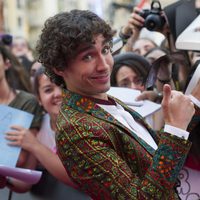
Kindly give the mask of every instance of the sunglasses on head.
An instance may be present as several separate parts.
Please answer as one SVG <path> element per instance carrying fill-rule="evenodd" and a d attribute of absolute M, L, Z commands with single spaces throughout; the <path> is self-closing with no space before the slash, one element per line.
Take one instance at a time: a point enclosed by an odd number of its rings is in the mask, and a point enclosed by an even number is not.
<path fill-rule="evenodd" d="M 187 58 L 184 52 L 172 52 L 172 53 L 164 55 L 157 59 L 152 63 L 150 71 L 149 71 L 145 85 L 146 90 L 149 90 L 153 88 L 157 79 L 157 76 L 159 71 L 161 67 L 167 67 L 171 64 L 186 64 L 186 60 Z"/>
<path fill-rule="evenodd" d="M 0 40 L 4 45 L 8 45 L 8 46 L 12 44 L 13 37 L 11 36 L 13 35 L 5 34 L 0 34 Z"/>

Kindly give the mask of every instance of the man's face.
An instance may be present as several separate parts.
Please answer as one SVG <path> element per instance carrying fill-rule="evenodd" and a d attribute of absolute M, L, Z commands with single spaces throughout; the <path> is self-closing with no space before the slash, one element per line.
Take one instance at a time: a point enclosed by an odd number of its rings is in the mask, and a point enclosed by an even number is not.
<path fill-rule="evenodd" d="M 63 71 L 61 75 L 62 75 L 66 83 L 68 90 L 80 94 L 93 97 L 102 99 L 106 99 L 108 95 L 104 94 L 109 90 L 110 86 L 110 77 L 113 65 L 113 58 L 111 54 L 109 41 L 106 41 L 102 35 L 98 35 L 94 37 L 94 43 L 86 46 L 82 46 L 79 48 L 79 52 L 77 56 L 73 59 L 69 61 L 67 68 Z"/>

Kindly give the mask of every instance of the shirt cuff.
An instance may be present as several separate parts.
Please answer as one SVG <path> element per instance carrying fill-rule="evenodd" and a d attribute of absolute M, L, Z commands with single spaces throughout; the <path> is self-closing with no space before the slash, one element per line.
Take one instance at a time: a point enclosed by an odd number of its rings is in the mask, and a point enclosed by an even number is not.
<path fill-rule="evenodd" d="M 190 94 L 191 95 L 188 95 L 190 99 L 194 104 L 200 108 L 200 102 L 197 98 Z"/>
<path fill-rule="evenodd" d="M 166 124 L 164 127 L 164 132 L 166 132 L 176 136 L 183 139 L 187 140 L 189 136 L 189 132 L 186 131 L 182 129 L 169 125 Z"/>

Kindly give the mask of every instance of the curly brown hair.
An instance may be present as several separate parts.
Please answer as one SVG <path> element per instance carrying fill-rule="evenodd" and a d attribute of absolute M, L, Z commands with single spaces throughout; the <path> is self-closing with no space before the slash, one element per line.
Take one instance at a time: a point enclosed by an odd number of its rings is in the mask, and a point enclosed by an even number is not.
<path fill-rule="evenodd" d="M 64 82 L 62 78 L 54 73 L 53 69 L 63 70 L 68 66 L 68 61 L 76 57 L 78 48 L 82 45 L 87 44 L 92 44 L 95 35 L 102 34 L 106 40 L 110 40 L 111 42 L 114 32 L 109 24 L 107 23 L 93 12 L 86 10 L 73 10 L 69 12 L 62 12 L 50 18 L 46 21 L 38 42 L 36 47 L 36 51 L 38 55 L 38 61 L 42 63 L 44 66 L 47 74 L 51 79 L 55 83 L 62 86 Z"/>

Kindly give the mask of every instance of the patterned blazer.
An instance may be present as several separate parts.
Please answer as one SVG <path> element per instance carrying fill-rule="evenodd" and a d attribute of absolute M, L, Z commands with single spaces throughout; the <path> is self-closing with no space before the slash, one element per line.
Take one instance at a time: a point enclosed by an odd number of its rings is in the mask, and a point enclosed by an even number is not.
<path fill-rule="evenodd" d="M 144 121 L 140 115 L 115 98 L 115 100 L 129 112 L 137 122 L 141 123 L 147 129 L 158 145 L 158 149 L 156 151 L 133 132 L 127 128 L 89 98 L 72 93 L 66 90 L 64 94 L 63 102 L 57 122 L 58 133 L 56 139 L 59 156 L 67 172 L 74 182 L 78 184 L 80 188 L 94 199 L 115 199 L 126 200 L 130 199 L 134 200 L 151 199 L 165 199 L 169 200 L 178 199 L 177 195 L 174 188 L 179 172 L 183 165 L 191 145 L 191 142 L 185 140 L 167 133 L 162 132 L 159 137 Z"/>

